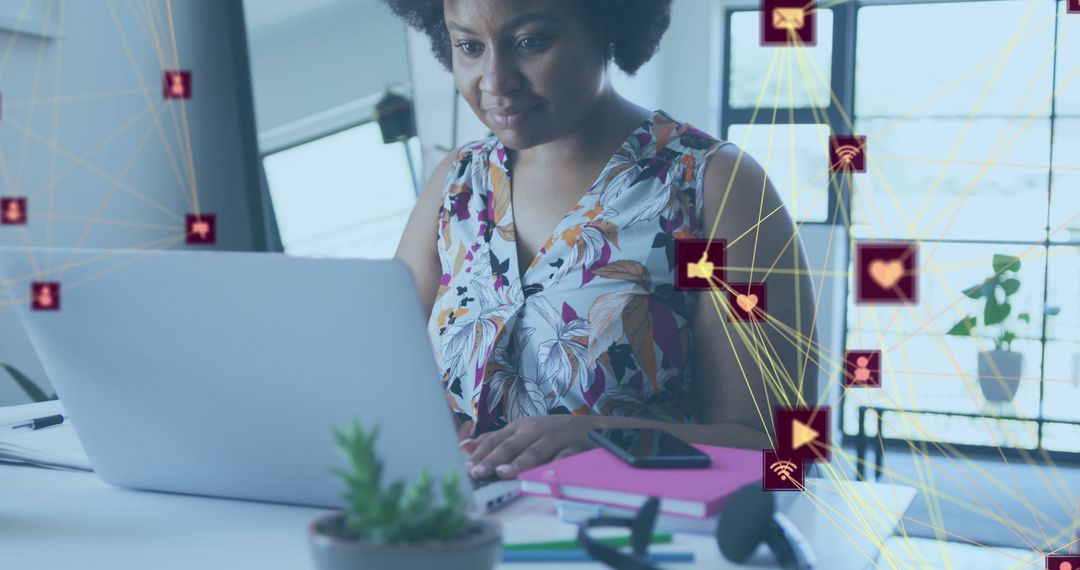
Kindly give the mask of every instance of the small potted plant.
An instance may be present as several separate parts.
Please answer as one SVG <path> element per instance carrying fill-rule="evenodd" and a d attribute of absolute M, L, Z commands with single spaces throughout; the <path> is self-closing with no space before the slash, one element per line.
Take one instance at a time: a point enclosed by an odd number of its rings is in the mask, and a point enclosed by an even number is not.
<path fill-rule="evenodd" d="M 1012 350 L 1012 343 L 1017 337 L 1015 327 L 1021 322 L 1029 325 L 1031 321 L 1030 313 L 1024 312 L 1014 313 L 1010 298 L 1019 291 L 1021 284 L 1018 278 L 1021 262 L 1018 257 L 996 254 L 992 258 L 993 274 L 982 282 L 962 291 L 967 298 L 984 301 L 981 322 L 978 316 L 973 315 L 965 316 L 946 333 L 955 336 L 975 336 L 976 330 L 981 327 L 987 330 L 981 336 L 990 337 L 994 343 L 994 350 L 980 352 L 978 358 L 978 378 L 981 391 L 989 402 L 1008 403 L 1014 398 L 1018 387 L 1023 365 L 1023 354 Z M 1055 311 L 1045 310 L 1046 315 L 1054 315 Z"/>
<path fill-rule="evenodd" d="M 57 400 L 56 394 L 47 394 L 22 372 L 10 365 L 0 363 L 0 365 L 31 400 L 33 402 L 40 402 L 52 400 Z"/>
<path fill-rule="evenodd" d="M 489 570 L 495 567 L 501 548 L 500 528 L 493 519 L 486 517 L 470 517 L 468 500 L 461 491 L 457 473 L 448 474 L 441 483 L 442 504 L 437 504 L 433 480 L 424 469 L 408 487 L 402 480 L 385 486 L 382 481 L 383 465 L 375 451 L 378 426 L 367 433 L 359 422 L 354 422 L 351 427 L 335 431 L 337 447 L 348 463 L 348 470 L 334 470 L 345 486 L 345 510 L 316 519 L 309 526 L 309 543 L 318 570 L 362 569 L 367 570 Z"/>

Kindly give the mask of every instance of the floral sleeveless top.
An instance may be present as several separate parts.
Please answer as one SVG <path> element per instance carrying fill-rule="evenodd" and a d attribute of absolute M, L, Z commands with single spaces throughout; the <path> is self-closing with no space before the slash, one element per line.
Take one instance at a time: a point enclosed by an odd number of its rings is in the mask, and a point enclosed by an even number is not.
<path fill-rule="evenodd" d="M 561 413 L 619 415 L 687 423 L 697 421 L 690 388 L 692 343 L 690 321 L 695 298 L 674 289 L 675 239 L 702 237 L 702 179 L 708 155 L 725 144 L 658 111 L 633 132 L 606 165 L 596 182 L 563 218 L 523 274 L 519 275 L 507 150 L 495 136 L 462 147 L 450 170 L 439 213 L 437 242 L 442 277 L 428 325 L 451 407 L 461 420 L 474 419 L 476 434 L 497 429 L 520 417 Z"/>

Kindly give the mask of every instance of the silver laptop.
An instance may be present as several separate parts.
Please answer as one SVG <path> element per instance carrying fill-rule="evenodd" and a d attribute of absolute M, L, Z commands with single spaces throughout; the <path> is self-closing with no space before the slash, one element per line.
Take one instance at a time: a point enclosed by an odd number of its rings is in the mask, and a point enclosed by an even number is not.
<path fill-rule="evenodd" d="M 366 426 L 379 426 L 378 453 L 385 459 L 384 480 L 413 479 L 422 468 L 438 479 L 456 471 L 478 509 L 487 510 L 509 501 L 518 492 L 516 481 L 501 481 L 472 490 L 409 271 L 401 262 L 291 258 L 281 254 L 89 249 L 0 248 L 0 273 L 8 296 L 69 416 L 99 478 L 122 487 L 336 508 L 342 504 L 342 488 L 330 469 L 345 466 L 334 446 L 333 429 L 358 419 Z"/>

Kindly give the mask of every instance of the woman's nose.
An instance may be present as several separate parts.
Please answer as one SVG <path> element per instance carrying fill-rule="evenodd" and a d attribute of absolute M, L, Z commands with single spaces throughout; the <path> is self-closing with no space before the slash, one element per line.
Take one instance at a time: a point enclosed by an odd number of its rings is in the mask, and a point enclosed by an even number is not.
<path fill-rule="evenodd" d="M 486 59 L 482 71 L 482 75 L 480 83 L 480 89 L 488 94 L 500 96 L 520 89 L 523 83 L 523 79 L 516 60 L 512 55 L 491 50 L 485 55 Z"/>

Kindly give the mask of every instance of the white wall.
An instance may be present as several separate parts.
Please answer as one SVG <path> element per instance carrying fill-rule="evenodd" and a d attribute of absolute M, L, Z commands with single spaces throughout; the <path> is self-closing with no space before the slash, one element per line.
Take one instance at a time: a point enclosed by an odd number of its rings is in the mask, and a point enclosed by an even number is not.
<path fill-rule="evenodd" d="M 254 131 L 239 0 L 188 0 L 172 3 L 171 29 L 164 0 L 137 2 L 26 0 L 27 13 L 43 15 L 35 19 L 0 20 L 0 44 L 6 47 L 0 66 L 3 108 L 0 129 L 0 195 L 28 195 L 30 222 L 27 227 L 0 226 L 0 246 L 183 247 L 183 216 L 191 210 L 196 191 L 202 212 L 215 212 L 218 220 L 217 250 L 261 250 L 265 241 L 258 208 Z M 1 298 L 0 303 L 0 362 L 10 363 L 40 382 L 44 375 L 10 305 L 27 300 Z M 162 61 L 167 69 L 176 66 L 193 71 L 193 99 L 180 103 L 162 98 Z M 25 401 L 13 382 L 0 373 L 0 405 Z M 38 261 L 45 277 L 56 273 L 65 260 L 60 256 L 43 256 Z M 11 27 L 40 26 L 42 22 L 54 28 L 55 34 L 12 33 Z M 175 30 L 175 52 L 170 29 Z"/>
<path fill-rule="evenodd" d="M 245 6 L 258 127 L 264 151 L 294 143 L 310 135 L 317 136 L 346 124 L 355 124 L 370 118 L 374 104 L 389 86 L 407 92 L 409 77 L 405 41 L 405 25 L 378 0 L 245 0 Z"/>

